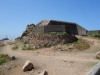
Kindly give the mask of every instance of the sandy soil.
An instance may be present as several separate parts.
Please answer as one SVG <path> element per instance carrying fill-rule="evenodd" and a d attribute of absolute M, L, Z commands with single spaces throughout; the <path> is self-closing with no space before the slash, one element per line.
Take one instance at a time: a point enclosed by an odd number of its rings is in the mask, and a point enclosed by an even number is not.
<path fill-rule="evenodd" d="M 27 51 L 17 50 L 13 50 L 11 49 L 11 45 L 7 45 L 0 53 L 9 54 L 11 56 L 16 56 L 17 58 L 17 60 L 7 62 L 7 63 L 3 65 L 7 67 L 3 70 L 5 75 L 36 75 L 41 72 L 45 70 L 48 71 L 49 75 L 86 75 L 88 72 L 99 60 L 95 58 L 95 53 L 99 51 L 100 47 L 99 44 L 100 46 L 100 40 L 90 38 L 82 37 L 81 38 L 85 39 L 94 43 L 91 47 L 92 48 L 82 51 L 55 51 L 51 48 L 45 48 L 33 51 Z M 26 60 L 31 60 L 35 67 L 35 69 L 29 72 L 23 72 L 22 70 L 23 64 L 24 64 Z"/>

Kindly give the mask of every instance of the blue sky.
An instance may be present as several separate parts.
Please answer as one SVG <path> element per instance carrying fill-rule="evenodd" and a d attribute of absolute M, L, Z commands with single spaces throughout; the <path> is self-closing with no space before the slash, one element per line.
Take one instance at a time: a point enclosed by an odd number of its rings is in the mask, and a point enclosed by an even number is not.
<path fill-rule="evenodd" d="M 35 24 L 42 20 L 48 19 L 61 20 L 66 21 L 73 22 L 77 23 L 82 26 L 89 30 L 100 30 L 100 0 L 0 0 L 0 39 L 4 38 L 6 35 L 11 39 L 13 39 L 21 35 L 22 33 L 25 29 L 28 23 L 29 24 L 33 23 Z"/>

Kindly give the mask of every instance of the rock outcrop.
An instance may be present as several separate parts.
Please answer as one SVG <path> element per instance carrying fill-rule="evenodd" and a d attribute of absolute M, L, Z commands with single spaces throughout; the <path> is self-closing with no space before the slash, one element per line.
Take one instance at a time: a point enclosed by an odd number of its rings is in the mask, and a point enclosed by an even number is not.
<path fill-rule="evenodd" d="M 16 58 L 17 57 L 13 56 L 12 55 L 11 60 L 16 60 Z"/>
<path fill-rule="evenodd" d="M 23 32 L 22 37 L 24 36 L 28 36 L 26 35 L 31 34 L 35 27 L 35 25 L 33 24 L 29 24 L 31 25 L 27 25 L 26 30 Z"/>

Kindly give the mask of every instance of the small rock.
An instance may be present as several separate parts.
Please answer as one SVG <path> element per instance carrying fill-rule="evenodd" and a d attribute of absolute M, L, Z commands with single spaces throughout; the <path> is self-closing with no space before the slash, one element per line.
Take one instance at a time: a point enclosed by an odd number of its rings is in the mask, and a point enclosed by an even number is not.
<path fill-rule="evenodd" d="M 46 71 L 44 71 L 39 74 L 37 75 L 48 75 L 48 72 Z"/>
<path fill-rule="evenodd" d="M 70 63 L 74 63 L 74 61 L 70 61 Z"/>
<path fill-rule="evenodd" d="M 96 58 L 99 58 L 100 60 L 100 52 L 97 52 L 96 54 Z"/>
<path fill-rule="evenodd" d="M 68 61 L 64 60 L 62 61 L 66 62 Z"/>
<path fill-rule="evenodd" d="M 28 71 L 32 71 L 30 70 L 34 69 L 34 65 L 30 62 L 32 61 L 27 60 L 29 61 L 26 61 L 23 67 L 23 71 L 25 72 Z"/>
<path fill-rule="evenodd" d="M 11 60 L 16 60 L 16 58 L 17 57 L 13 56 L 12 55 Z"/>
<path fill-rule="evenodd" d="M 8 70 L 11 70 L 11 67 L 8 67 Z"/>

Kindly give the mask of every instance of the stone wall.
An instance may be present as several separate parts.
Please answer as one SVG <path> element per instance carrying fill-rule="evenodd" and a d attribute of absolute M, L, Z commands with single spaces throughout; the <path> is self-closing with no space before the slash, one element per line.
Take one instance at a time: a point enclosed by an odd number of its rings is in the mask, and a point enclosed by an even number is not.
<path fill-rule="evenodd" d="M 73 36 L 65 35 L 60 36 L 54 35 L 42 34 L 44 35 L 32 35 L 34 36 L 30 35 L 29 40 L 29 44 L 31 48 L 39 48 L 48 47 L 60 44 L 64 44 L 73 42 L 79 40 L 77 38 Z"/>

